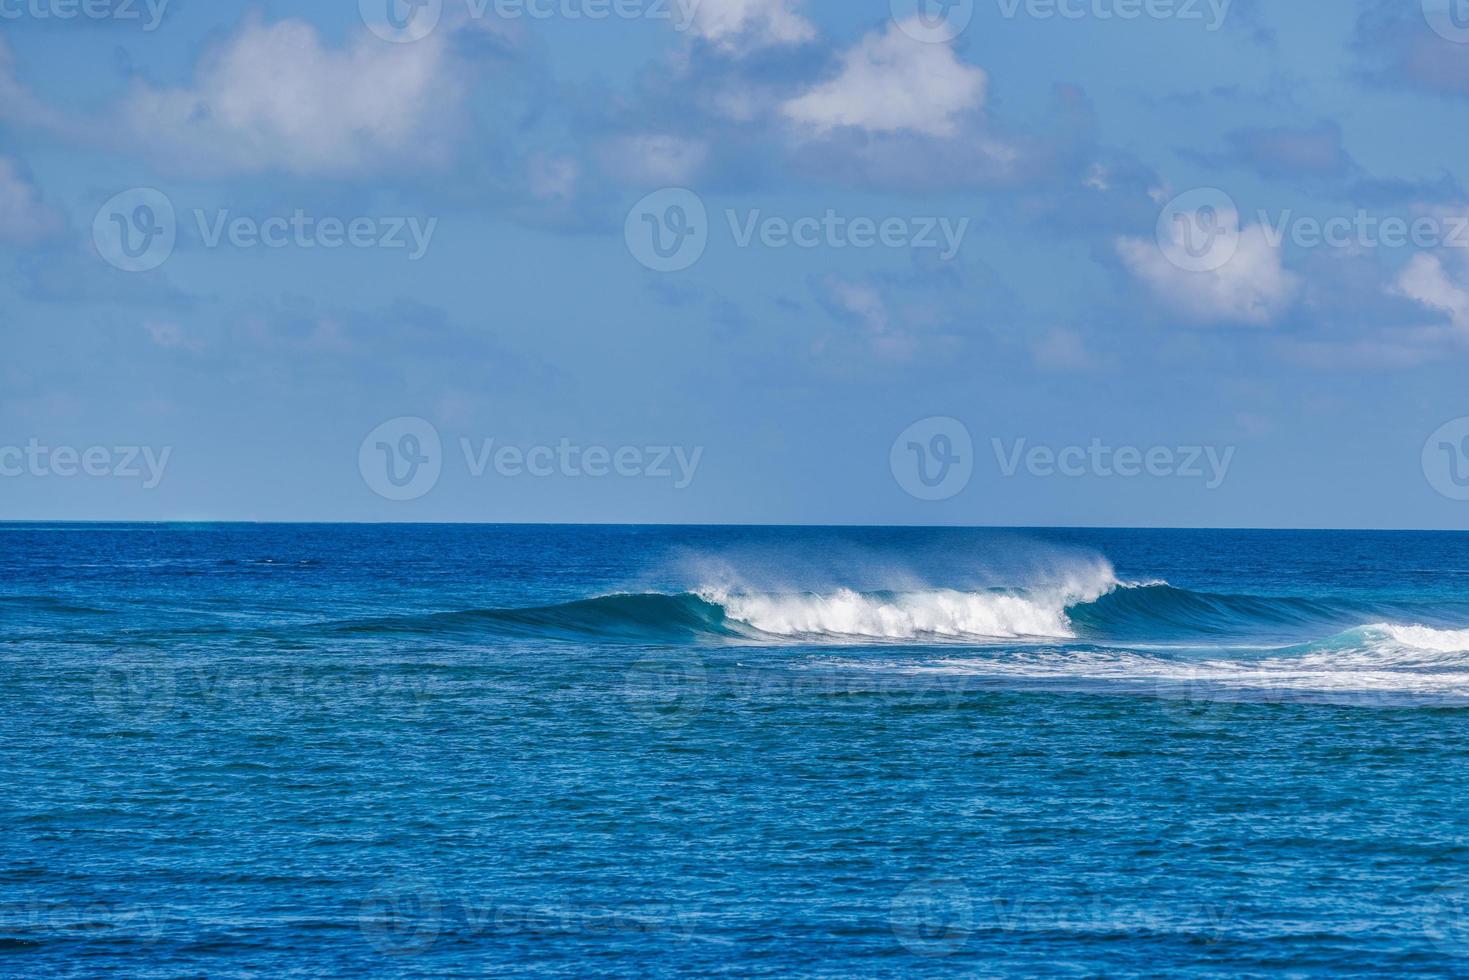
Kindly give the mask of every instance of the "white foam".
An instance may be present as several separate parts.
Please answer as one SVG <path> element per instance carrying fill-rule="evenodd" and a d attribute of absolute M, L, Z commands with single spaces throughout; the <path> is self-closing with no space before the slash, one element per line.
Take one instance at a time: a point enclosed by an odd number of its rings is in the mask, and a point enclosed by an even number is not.
<path fill-rule="evenodd" d="M 787 637 L 856 637 L 897 640 L 927 637 L 1015 639 L 1028 637 L 1069 638 L 1074 636 L 1061 603 L 1035 600 L 1017 595 L 934 591 L 880 597 L 843 589 L 828 595 L 705 595 L 725 608 L 727 615 L 764 633 Z"/>
<path fill-rule="evenodd" d="M 1365 629 L 1386 633 L 1392 641 L 1403 646 L 1419 650 L 1442 653 L 1469 652 L 1469 629 L 1449 630 L 1432 628 L 1424 626 L 1401 626 L 1389 624 L 1374 624 Z"/>
<path fill-rule="evenodd" d="M 1377 623 L 1356 628 L 1324 642 L 1298 648 L 1299 656 L 1279 658 L 1271 663 L 1293 664 L 1302 668 L 1331 670 L 1364 669 L 1389 669 L 1409 671 L 1441 671 L 1455 669 L 1469 669 L 1469 630 L 1438 629 L 1426 626 Z"/>
<path fill-rule="evenodd" d="M 1119 585 L 1109 565 L 1079 567 L 1042 585 L 1022 591 L 965 591 L 938 589 L 876 594 L 840 589 L 830 593 L 756 593 L 716 589 L 700 590 L 700 596 L 723 607 L 728 617 L 769 635 L 784 637 L 888 640 L 941 639 L 1070 639 L 1076 637 L 1065 611 L 1069 605 L 1092 601 Z"/>
<path fill-rule="evenodd" d="M 1045 651 L 1023 656 L 1007 653 L 1005 660 L 953 659 L 938 662 L 873 664 L 856 661 L 816 663 L 809 667 L 903 674 L 916 678 L 935 675 L 1024 688 L 1039 686 L 1070 690 L 1089 690 L 1198 701 L 1240 701 L 1277 704 L 1320 703 L 1369 707 L 1408 703 L 1469 704 L 1469 671 L 1416 672 L 1391 669 L 1314 669 L 1224 661 L 1197 663 L 1170 661 L 1119 652 Z"/>
<path fill-rule="evenodd" d="M 1320 644 L 1274 649 L 1257 658 L 1169 658 L 1138 650 L 1050 647 L 981 655 L 878 663 L 849 659 L 831 665 L 858 670 L 889 671 L 913 675 L 940 674 L 1049 683 L 1082 682 L 1119 690 L 1208 699 L 1279 701 L 1320 700 L 1351 704 L 1375 704 L 1380 697 L 1403 696 L 1461 703 L 1469 699 L 1469 631 L 1380 623 L 1356 628 Z M 1230 653 L 1244 653 L 1251 648 L 1230 647 Z"/>

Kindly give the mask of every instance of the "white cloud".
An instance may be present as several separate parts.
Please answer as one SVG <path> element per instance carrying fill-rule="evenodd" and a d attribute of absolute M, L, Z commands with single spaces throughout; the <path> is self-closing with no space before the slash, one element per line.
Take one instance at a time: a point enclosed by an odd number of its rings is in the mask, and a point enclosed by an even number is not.
<path fill-rule="evenodd" d="M 819 299 L 831 315 L 841 322 L 853 324 L 860 328 L 860 333 L 837 346 L 851 350 L 849 343 L 853 340 L 873 354 L 886 359 L 903 361 L 912 358 L 919 350 L 923 339 L 914 329 L 923 318 L 901 304 L 895 314 L 888 296 L 878 284 L 868 281 L 844 278 L 834 273 L 817 280 L 815 286 Z M 945 337 L 929 337 L 929 343 L 944 343 Z"/>
<path fill-rule="evenodd" d="M 1251 225 L 1228 240 L 1237 243 L 1232 255 L 1216 269 L 1192 272 L 1171 260 L 1157 241 L 1138 238 L 1119 238 L 1114 245 L 1129 271 L 1174 312 L 1199 323 L 1233 323 L 1249 325 L 1268 325 L 1289 307 L 1299 291 L 1299 278 L 1284 269 L 1280 248 L 1271 244 L 1261 225 Z M 1231 227 L 1238 228 L 1238 215 L 1220 215 Z"/>
<path fill-rule="evenodd" d="M 1448 314 L 1455 328 L 1469 332 L 1469 289 L 1462 278 L 1452 276 L 1438 256 L 1427 253 L 1419 253 L 1412 258 L 1398 276 L 1392 291 L 1428 307 L 1442 311 Z"/>
<path fill-rule="evenodd" d="M 77 141 L 132 147 L 171 171 L 208 175 L 279 171 L 308 176 L 338 176 L 442 165 L 447 159 L 458 131 L 458 112 L 468 87 L 463 67 L 452 54 L 455 30 L 447 26 L 412 44 L 386 44 L 361 28 L 344 47 L 327 47 L 311 24 L 295 18 L 268 23 L 254 14 L 198 62 L 191 84 L 169 88 L 135 81 L 120 101 L 95 117 L 70 116 L 50 108 L 15 79 L 13 58 L 0 42 L 0 118 L 37 126 Z"/>
<path fill-rule="evenodd" d="M 26 179 L 15 160 L 0 156 L 0 241 L 22 244 L 28 244 L 41 240 L 59 232 L 63 224 L 60 214 L 42 203 L 38 190 Z"/>
<path fill-rule="evenodd" d="M 960 115 L 983 108 L 989 78 L 984 70 L 961 62 L 948 44 L 921 42 L 894 22 L 884 31 L 871 33 L 841 57 L 841 70 L 835 78 L 817 85 L 781 106 L 785 117 L 822 135 L 839 127 L 853 127 L 871 132 L 889 133 L 905 131 L 936 137 L 950 137 L 958 134 Z"/>
<path fill-rule="evenodd" d="M 1389 288 L 1390 293 L 1411 299 L 1426 307 L 1447 313 L 1454 330 L 1469 333 L 1469 241 L 1465 240 L 1465 229 L 1469 227 L 1469 216 L 1460 207 L 1440 205 L 1420 209 L 1423 215 L 1434 220 L 1442 233 L 1443 246 L 1436 252 L 1421 252 L 1414 255 L 1400 272 Z M 1459 260 L 1457 271 L 1445 262 L 1451 255 Z"/>
<path fill-rule="evenodd" d="M 802 43 L 816 38 L 816 31 L 813 25 L 791 9 L 789 0 L 672 0 L 677 5 L 693 4 L 690 26 L 692 32 L 728 52 L 743 53 L 761 48 Z"/>
<path fill-rule="evenodd" d="M 889 327 L 889 316 L 886 304 L 879 290 L 871 284 L 846 280 L 833 276 L 827 276 L 822 282 L 828 299 L 834 307 L 862 324 L 864 328 L 874 334 L 884 333 Z"/>
<path fill-rule="evenodd" d="M 411 162 L 432 164 L 446 156 L 450 135 L 448 118 L 466 85 L 451 67 L 445 30 L 411 44 L 386 44 L 362 31 L 343 49 L 325 47 L 312 24 L 294 18 L 271 23 L 250 16 L 234 35 L 201 61 L 191 86 L 176 88 L 135 85 L 116 112 L 128 137 L 167 157 L 189 161 L 209 171 L 252 172 L 278 169 L 304 175 L 335 175 L 382 169 Z"/>
<path fill-rule="evenodd" d="M 602 157 L 607 169 L 628 182 L 673 185 L 688 183 L 697 175 L 707 160 L 710 148 L 703 141 L 662 134 L 644 134 L 619 138 L 609 142 L 603 149 Z"/>

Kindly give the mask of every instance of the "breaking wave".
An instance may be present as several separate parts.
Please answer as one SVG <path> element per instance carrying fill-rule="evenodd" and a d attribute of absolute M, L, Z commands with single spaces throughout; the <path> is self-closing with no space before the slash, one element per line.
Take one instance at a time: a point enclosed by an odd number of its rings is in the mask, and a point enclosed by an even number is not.
<path fill-rule="evenodd" d="M 865 592 L 843 587 L 824 592 L 769 592 L 714 587 L 686 593 L 613 594 L 542 607 L 472 609 L 330 623 L 330 630 L 357 633 L 453 634 L 478 633 L 654 642 L 714 639 L 776 643 L 960 643 L 1043 642 L 1199 647 L 1236 645 L 1324 652 L 1415 650 L 1451 656 L 1469 651 L 1469 629 L 1445 627 L 1469 623 L 1469 607 L 1449 610 L 1331 599 L 1203 593 L 1180 589 L 1163 582 L 1123 583 L 1105 572 L 1023 589 L 923 589 Z"/>

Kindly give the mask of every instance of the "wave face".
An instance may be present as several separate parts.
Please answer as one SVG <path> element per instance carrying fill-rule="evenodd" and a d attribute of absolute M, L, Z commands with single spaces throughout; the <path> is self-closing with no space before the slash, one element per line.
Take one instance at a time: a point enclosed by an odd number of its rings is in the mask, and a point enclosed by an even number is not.
<path fill-rule="evenodd" d="M 1070 607 L 1068 617 L 1080 635 L 1102 639 L 1128 637 L 1141 641 L 1287 633 L 1309 627 L 1351 623 L 1354 616 L 1372 615 L 1381 610 L 1365 604 L 1355 606 L 1310 598 L 1220 594 L 1189 591 L 1160 582 L 1112 588 L 1092 602 Z"/>
<path fill-rule="evenodd" d="M 551 639 L 574 639 L 595 638 L 641 642 L 673 642 L 705 637 L 741 637 L 749 634 L 727 621 L 725 609 L 696 595 L 619 594 L 542 607 L 498 609 L 480 609 L 357 620 L 330 626 L 333 632 L 360 634 L 395 633 L 434 636 L 463 636 L 469 634 L 533 636 Z"/>

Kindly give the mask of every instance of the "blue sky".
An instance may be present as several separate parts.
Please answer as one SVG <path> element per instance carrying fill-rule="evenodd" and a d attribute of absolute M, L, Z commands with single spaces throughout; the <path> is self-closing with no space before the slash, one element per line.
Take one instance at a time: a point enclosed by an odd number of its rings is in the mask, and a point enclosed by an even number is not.
<path fill-rule="evenodd" d="M 1469 207 L 1459 170 L 1469 151 L 1469 4 L 1122 0 L 826 0 L 438 0 L 387 25 L 388 0 L 248 4 L 219 0 L 0 0 L 0 518 L 1469 527 Z"/>

